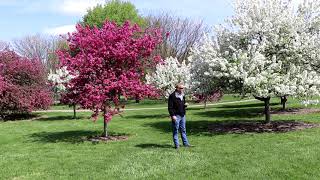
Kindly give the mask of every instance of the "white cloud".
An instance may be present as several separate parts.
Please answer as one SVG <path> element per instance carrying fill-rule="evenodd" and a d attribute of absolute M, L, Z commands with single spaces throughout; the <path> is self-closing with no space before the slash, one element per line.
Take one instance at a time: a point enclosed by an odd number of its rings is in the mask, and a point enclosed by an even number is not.
<path fill-rule="evenodd" d="M 104 4 L 109 0 L 45 0 L 47 1 L 39 0 L 0 0 L 0 7 L 15 7 L 20 9 L 19 11 L 30 13 L 41 12 L 41 13 L 46 12 L 53 12 L 62 14 L 66 15 L 77 16 L 82 16 L 86 14 L 87 10 L 94 7 L 99 4 Z"/>
<path fill-rule="evenodd" d="M 105 0 L 63 0 L 57 7 L 56 5 L 56 10 L 62 13 L 70 15 L 77 15 L 82 16 L 86 13 L 88 9 L 93 7 L 99 4 L 103 4 L 107 1 Z"/>
<path fill-rule="evenodd" d="M 63 25 L 65 26 L 61 26 L 50 28 L 46 28 L 44 31 L 44 33 L 51 35 L 55 35 L 53 36 L 59 35 L 63 35 L 68 33 L 69 32 L 71 33 L 75 31 L 76 30 L 75 25 Z"/>

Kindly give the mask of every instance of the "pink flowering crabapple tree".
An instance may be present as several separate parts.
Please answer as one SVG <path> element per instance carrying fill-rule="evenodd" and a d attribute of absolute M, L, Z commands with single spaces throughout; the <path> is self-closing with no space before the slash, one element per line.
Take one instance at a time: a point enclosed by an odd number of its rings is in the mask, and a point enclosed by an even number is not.
<path fill-rule="evenodd" d="M 41 63 L 39 60 L 24 58 L 19 56 L 12 51 L 0 51 L 0 119 L 5 119 L 13 115 L 25 114 L 30 112 L 36 109 L 47 109 L 52 103 L 52 94 L 47 86 L 46 73 L 45 67 Z"/>
<path fill-rule="evenodd" d="M 119 98 L 120 96 L 126 98 L 139 96 L 138 97 L 142 98 L 147 96 L 152 97 L 156 97 L 158 93 L 157 89 L 150 85 L 146 85 L 142 80 L 146 68 L 153 68 L 162 60 L 157 56 L 153 56 L 153 52 L 156 47 L 161 41 L 161 32 L 157 29 L 149 29 L 142 31 L 138 25 L 131 25 L 129 21 L 125 22 L 121 27 L 113 22 L 106 21 L 102 28 L 92 27 L 84 27 L 79 24 L 76 27 L 77 31 L 69 35 L 67 39 L 68 43 L 68 50 L 61 50 L 57 52 L 62 66 L 66 66 L 69 73 L 75 77 L 69 81 L 69 91 L 77 92 L 77 101 L 82 108 L 91 109 L 93 112 L 92 117 L 96 120 L 101 112 L 103 116 L 104 127 L 103 136 L 107 138 L 107 126 L 114 115 L 120 113 L 120 109 L 124 107 Z"/>
<path fill-rule="evenodd" d="M 5 82 L 4 78 L 0 73 L 0 93 L 1 95 L 3 91 L 4 91 L 7 86 L 6 82 Z M 0 70 L 1 72 L 1 68 L 2 64 L 0 64 Z"/>

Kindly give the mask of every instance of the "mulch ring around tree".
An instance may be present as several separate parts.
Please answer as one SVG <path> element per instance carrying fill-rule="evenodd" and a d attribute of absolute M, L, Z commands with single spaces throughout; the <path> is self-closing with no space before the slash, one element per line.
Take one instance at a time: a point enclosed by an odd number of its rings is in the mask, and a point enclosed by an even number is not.
<path fill-rule="evenodd" d="M 93 143 L 106 142 L 120 141 L 124 141 L 128 140 L 129 136 L 125 135 L 110 135 L 106 137 L 102 136 L 90 136 L 85 138 L 84 140 L 89 141 Z"/>
<path fill-rule="evenodd" d="M 305 129 L 315 128 L 320 127 L 320 124 L 303 122 L 299 121 L 272 121 L 269 123 L 265 123 L 262 121 L 242 121 L 240 122 L 230 122 L 224 123 L 226 122 L 220 122 L 212 124 L 209 124 L 208 129 L 209 132 L 215 134 L 225 134 L 229 133 L 232 134 L 253 133 L 265 133 L 270 132 L 281 133 Z"/>
<path fill-rule="evenodd" d="M 289 108 L 291 109 L 281 110 L 271 110 L 271 114 L 278 114 L 282 115 L 282 114 L 286 115 L 299 114 L 307 114 L 316 113 L 320 113 L 320 109 L 314 108 Z"/>

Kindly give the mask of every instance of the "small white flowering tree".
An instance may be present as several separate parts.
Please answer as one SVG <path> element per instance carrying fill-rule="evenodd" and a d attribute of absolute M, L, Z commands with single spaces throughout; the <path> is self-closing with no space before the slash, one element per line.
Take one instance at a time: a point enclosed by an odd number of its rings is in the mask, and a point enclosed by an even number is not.
<path fill-rule="evenodd" d="M 188 59 L 190 63 L 190 85 L 195 96 L 200 96 L 201 101 L 205 102 L 205 109 L 206 107 L 207 101 L 217 101 L 222 97 L 222 93 L 221 88 L 223 87 L 225 79 L 226 79 L 224 74 L 220 72 L 220 68 L 224 68 L 218 65 L 218 61 L 215 61 L 215 57 L 217 57 L 217 51 L 212 47 L 215 47 L 212 41 L 208 41 L 208 37 L 205 36 L 203 45 L 195 47 L 190 51 L 192 52 Z M 216 78 L 212 78 L 213 73 Z M 217 70 L 216 67 L 221 67 Z"/>
<path fill-rule="evenodd" d="M 62 97 L 60 96 L 62 93 L 66 93 L 67 89 L 67 87 L 66 87 L 69 81 L 75 77 L 76 76 L 71 75 L 67 69 L 67 67 L 64 67 L 57 69 L 55 73 L 54 74 L 51 70 L 48 76 L 48 81 L 52 84 L 54 93 L 55 93 L 56 98 L 54 99 L 59 99 Z M 76 106 L 77 105 L 73 104 L 74 115 L 74 119 L 76 116 Z"/>
<path fill-rule="evenodd" d="M 190 66 L 185 63 L 183 60 L 180 64 L 177 58 L 169 57 L 165 59 L 163 63 L 158 64 L 156 67 L 155 72 L 147 74 L 146 77 L 147 84 L 151 84 L 155 86 L 157 88 L 162 91 L 162 96 L 166 98 L 168 98 L 171 93 L 175 90 L 175 85 L 178 83 L 184 83 L 184 84 L 186 88 L 186 94 L 190 94 Z"/>
<path fill-rule="evenodd" d="M 194 50 L 190 58 L 192 63 L 199 66 L 204 69 L 203 79 L 196 79 L 196 83 L 205 83 L 210 79 L 210 85 L 214 86 L 221 85 L 226 85 L 235 91 L 246 93 L 250 93 L 258 100 L 264 101 L 265 107 L 266 122 L 270 122 L 270 98 L 274 96 L 284 97 L 289 96 L 294 96 L 301 97 L 319 94 L 320 79 L 318 74 L 310 64 L 312 58 L 316 62 L 316 57 L 310 49 L 313 49 L 319 36 L 319 21 L 317 16 L 310 16 L 315 12 L 319 12 L 319 7 L 317 1 L 306 1 L 297 8 L 294 5 L 291 0 L 235 0 L 235 15 L 228 22 L 225 26 L 218 27 L 213 38 L 206 38 L 203 44 Z M 318 31 L 312 30 L 312 28 L 318 28 Z"/>
<path fill-rule="evenodd" d="M 68 69 L 67 71 L 66 67 L 62 67 L 62 68 L 56 70 L 56 71 L 54 74 L 51 70 L 48 76 L 48 80 L 53 86 L 55 90 L 55 92 L 60 93 L 66 91 L 66 83 L 68 83 L 74 76 L 69 74 Z"/>

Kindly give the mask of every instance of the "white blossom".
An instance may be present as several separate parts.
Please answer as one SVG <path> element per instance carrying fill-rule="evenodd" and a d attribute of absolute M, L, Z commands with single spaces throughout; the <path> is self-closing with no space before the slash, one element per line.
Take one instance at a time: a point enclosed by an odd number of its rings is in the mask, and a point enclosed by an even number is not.
<path fill-rule="evenodd" d="M 185 63 L 185 61 L 184 60 L 181 64 L 176 58 L 171 57 L 167 58 L 166 58 L 162 64 L 157 64 L 155 72 L 147 74 L 146 76 L 147 84 L 151 84 L 162 91 L 164 96 L 168 98 L 171 93 L 175 90 L 175 85 L 178 83 L 184 83 L 186 91 L 186 93 L 190 92 L 190 66 Z"/>
<path fill-rule="evenodd" d="M 307 107 L 309 105 L 318 105 L 319 104 L 319 100 L 317 99 L 315 100 L 305 100 L 301 101 L 301 104 L 306 106 Z"/>
<path fill-rule="evenodd" d="M 52 83 L 54 86 L 57 92 L 62 92 L 66 90 L 65 84 L 69 82 L 70 80 L 74 78 L 74 76 L 68 73 L 70 72 L 67 69 L 67 67 L 63 67 L 61 68 L 56 70 L 56 73 L 53 73 L 51 70 L 48 76 L 48 81 Z"/>
<path fill-rule="evenodd" d="M 320 7 L 320 3 L 315 0 L 311 1 L 306 0 L 296 8 L 291 0 L 235 0 L 235 15 L 227 21 L 229 23 L 216 28 L 214 37 L 205 37 L 204 43 L 198 47 L 194 48 L 190 56 L 191 66 L 191 81 L 198 86 L 218 86 L 227 82 L 229 87 L 238 87 L 234 84 L 241 84 L 242 90 L 262 98 L 274 96 L 285 96 L 289 95 L 301 97 L 302 96 L 319 95 L 320 81 L 319 73 L 315 68 L 314 64 L 320 65 L 319 57 L 320 51 L 320 18 L 319 13 Z M 239 91 L 239 89 L 233 89 Z"/>

